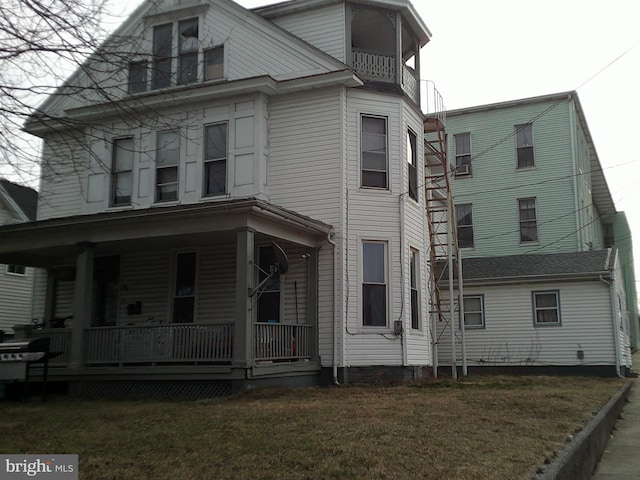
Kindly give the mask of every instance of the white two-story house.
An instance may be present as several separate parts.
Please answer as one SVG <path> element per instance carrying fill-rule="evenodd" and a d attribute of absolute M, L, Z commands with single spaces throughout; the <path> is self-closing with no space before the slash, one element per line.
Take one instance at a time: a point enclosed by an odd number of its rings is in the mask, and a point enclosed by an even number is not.
<path fill-rule="evenodd" d="M 423 113 L 420 108 L 420 51 L 431 35 L 409 0 L 296 0 L 249 11 L 229 0 L 168 0 L 143 3 L 97 52 L 45 102 L 24 127 L 43 141 L 41 196 L 37 222 L 0 227 L 0 263 L 6 256 L 45 270 L 35 279 L 35 316 L 49 327 L 32 334 L 51 337 L 52 349 L 63 353 L 52 361 L 51 377 L 88 392 L 187 392 L 205 394 L 264 383 L 304 384 L 421 377 L 432 363 L 430 331 L 426 305 L 428 274 L 424 195 L 418 179 L 423 177 Z"/>

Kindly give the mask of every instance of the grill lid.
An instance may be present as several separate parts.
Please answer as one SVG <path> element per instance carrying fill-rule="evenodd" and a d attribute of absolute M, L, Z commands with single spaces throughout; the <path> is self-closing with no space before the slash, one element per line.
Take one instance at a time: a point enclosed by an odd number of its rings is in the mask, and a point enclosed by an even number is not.
<path fill-rule="evenodd" d="M 16 340 L 11 340 L 1 343 L 0 344 L 0 354 L 10 354 L 30 352 L 49 352 L 50 341 L 50 337 L 45 337 L 41 338 L 37 338 Z"/>

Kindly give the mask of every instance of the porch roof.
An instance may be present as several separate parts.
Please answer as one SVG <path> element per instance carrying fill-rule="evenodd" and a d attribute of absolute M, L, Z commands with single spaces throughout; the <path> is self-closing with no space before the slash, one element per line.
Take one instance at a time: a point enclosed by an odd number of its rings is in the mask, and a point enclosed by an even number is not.
<path fill-rule="evenodd" d="M 247 198 L 198 204 L 161 206 L 144 209 L 134 209 L 50 219 L 11 225 L 0 226 L 0 263 L 13 263 L 39 267 L 48 267 L 69 258 L 75 258 L 78 244 L 89 243 L 96 244 L 96 254 L 114 253 L 124 249 L 129 250 L 156 248 L 170 248 L 184 246 L 185 242 L 212 243 L 231 236 L 236 230 L 251 229 L 260 234 L 312 247 L 319 246 L 333 231 L 333 227 L 325 223 L 255 198 Z"/>
<path fill-rule="evenodd" d="M 468 284 L 509 282 L 514 281 L 528 281 L 556 279 L 594 278 L 601 276 L 607 276 L 615 261 L 616 249 L 599 250 L 565 253 L 541 254 L 528 254 L 505 256 L 471 258 L 463 259 L 463 283 Z"/>

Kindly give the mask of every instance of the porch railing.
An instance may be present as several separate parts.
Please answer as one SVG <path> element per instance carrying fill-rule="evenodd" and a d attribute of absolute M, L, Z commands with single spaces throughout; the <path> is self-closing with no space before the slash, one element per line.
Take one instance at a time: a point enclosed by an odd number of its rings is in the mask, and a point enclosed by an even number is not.
<path fill-rule="evenodd" d="M 312 355 L 311 352 L 311 337 L 312 329 L 310 325 L 296 325 L 261 323 L 254 323 L 255 341 L 255 346 L 254 357 L 256 361 L 287 361 L 310 359 Z"/>
<path fill-rule="evenodd" d="M 28 336 L 36 338 L 49 337 L 50 339 L 50 352 L 51 352 L 57 355 L 49 360 L 49 366 L 65 366 L 70 362 L 71 346 L 71 329 L 66 329 L 59 328 L 55 329 L 44 329 L 32 330 Z"/>
<path fill-rule="evenodd" d="M 112 364 L 209 362 L 214 363 L 230 363 L 232 359 L 234 325 L 229 324 L 201 325 L 190 324 L 186 325 L 178 325 L 115 327 L 102 327 L 87 329 L 85 335 L 84 363 L 90 365 Z"/>

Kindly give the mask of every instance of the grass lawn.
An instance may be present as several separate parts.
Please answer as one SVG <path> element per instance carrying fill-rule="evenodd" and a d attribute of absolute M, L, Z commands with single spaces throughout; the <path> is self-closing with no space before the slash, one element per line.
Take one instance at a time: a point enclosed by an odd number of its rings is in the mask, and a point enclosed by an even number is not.
<path fill-rule="evenodd" d="M 621 379 L 605 378 L 480 376 L 459 381 L 441 380 L 395 387 L 351 387 L 257 390 L 225 400 L 185 401 L 157 400 L 87 400 L 53 397 L 43 404 L 36 396 L 27 403 L 0 401 L 0 450 L 4 453 L 79 454 L 81 479 L 173 480 L 244 479 L 506 479 L 521 479 L 563 444 L 567 435 L 583 425 L 625 382 Z"/>

